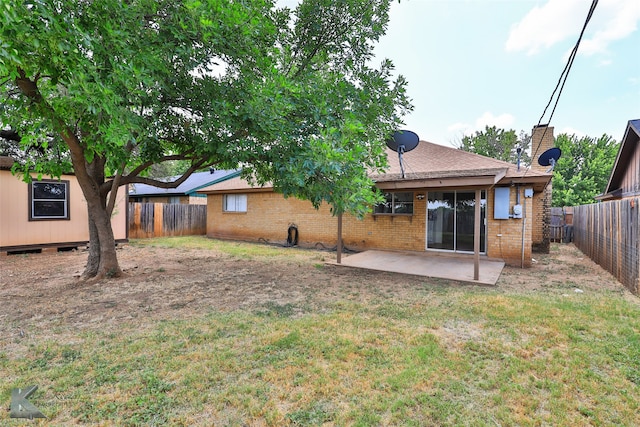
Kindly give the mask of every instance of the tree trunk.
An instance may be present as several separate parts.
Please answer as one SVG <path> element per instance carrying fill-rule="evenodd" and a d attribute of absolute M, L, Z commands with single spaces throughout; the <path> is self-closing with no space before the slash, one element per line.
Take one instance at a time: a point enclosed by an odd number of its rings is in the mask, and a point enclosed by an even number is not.
<path fill-rule="evenodd" d="M 36 78 L 30 79 L 22 68 L 17 68 L 18 74 L 15 80 L 16 84 L 22 93 L 34 103 L 39 105 L 41 115 L 50 120 L 62 139 L 68 146 L 75 174 L 87 204 L 89 219 L 90 241 L 90 255 L 82 278 L 96 277 L 96 278 L 120 276 L 122 272 L 119 266 L 115 249 L 115 241 L 106 202 L 107 195 L 110 190 L 117 191 L 117 188 L 109 188 L 105 185 L 105 171 L 106 159 L 94 152 L 90 162 L 85 154 L 86 144 L 82 142 L 76 130 L 71 128 L 67 124 L 46 101 L 39 91 Z"/>
<path fill-rule="evenodd" d="M 122 274 L 117 258 L 115 246 L 115 240 L 111 223 L 111 215 L 107 208 L 107 193 L 102 187 L 105 181 L 104 167 L 105 160 L 96 155 L 91 163 L 83 161 L 78 166 L 74 158 L 74 171 L 84 167 L 84 173 L 76 174 L 87 204 L 89 220 L 89 233 L 90 239 L 88 260 L 82 278 L 87 279 L 91 278 L 116 277 Z"/>
<path fill-rule="evenodd" d="M 105 277 L 119 277 L 122 273 L 117 259 L 115 243 L 115 240 L 109 214 L 106 209 L 106 198 L 95 194 L 88 194 L 83 190 L 88 207 L 89 221 L 89 234 L 90 238 L 89 247 L 89 255 L 85 270 L 82 275 L 83 279 L 95 278 L 99 279 Z"/>
<path fill-rule="evenodd" d="M 94 277 L 98 274 L 100 261 L 100 242 L 97 228 L 93 221 L 90 219 L 88 220 L 89 230 L 89 236 L 90 240 L 89 245 L 89 253 L 87 263 L 84 271 L 81 278 L 84 279 L 88 279 Z"/>
<path fill-rule="evenodd" d="M 123 275 L 118 262 L 116 253 L 115 240 L 110 220 L 110 215 L 106 212 L 106 208 L 97 209 L 89 205 L 89 214 L 96 228 L 99 240 L 98 244 L 99 250 L 99 262 L 98 271 L 95 277 L 100 278 L 105 277 L 117 277 Z"/>

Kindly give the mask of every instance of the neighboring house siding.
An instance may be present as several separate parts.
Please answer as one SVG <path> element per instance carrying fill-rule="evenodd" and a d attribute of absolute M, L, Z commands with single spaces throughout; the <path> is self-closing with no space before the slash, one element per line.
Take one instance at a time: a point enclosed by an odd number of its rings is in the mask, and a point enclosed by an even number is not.
<path fill-rule="evenodd" d="M 26 248 L 49 247 L 83 244 L 89 241 L 87 205 L 78 181 L 74 175 L 64 175 L 60 178 L 69 182 L 69 220 L 47 220 L 29 221 L 29 197 L 28 184 L 24 182 L 17 176 L 13 176 L 9 170 L 0 170 L 0 250 L 7 251 L 18 250 L 22 247 Z M 119 241 L 127 240 L 127 232 L 126 185 L 119 188 L 115 206 L 111 221 L 115 239 Z M 38 179 L 36 174 L 31 174 L 34 180 Z M 42 177 L 48 179 L 53 179 L 49 177 Z"/>
<path fill-rule="evenodd" d="M 640 145 L 636 143 L 636 148 L 630 160 L 624 175 L 621 186 L 622 190 L 622 197 L 632 197 L 640 195 Z"/>
<path fill-rule="evenodd" d="M 207 203 L 207 199 L 205 195 L 205 197 L 199 196 L 188 196 L 186 202 L 182 202 L 185 203 L 199 205 L 206 205 Z"/>
<path fill-rule="evenodd" d="M 285 199 L 282 195 L 271 192 L 247 193 L 247 212 L 223 212 L 223 194 L 210 194 L 208 198 L 207 235 L 213 238 L 222 238 L 252 241 L 264 241 L 274 243 L 282 243 L 286 242 L 288 226 L 294 224 L 299 228 L 299 245 L 303 247 L 334 248 L 337 241 L 337 218 L 333 217 L 327 205 L 322 205 L 319 210 L 315 210 L 310 202 L 292 198 Z M 369 249 L 424 251 L 426 244 L 426 198 L 419 201 L 415 195 L 427 193 L 423 191 L 414 191 L 414 212 L 413 216 L 397 215 L 368 215 L 361 221 L 347 214 L 343 218 L 343 241 L 346 248 L 359 251 Z M 503 259 L 509 265 L 520 266 L 522 262 L 522 219 L 493 220 L 493 190 L 488 190 L 487 195 L 487 254 L 489 258 Z M 524 244 L 524 267 L 531 266 L 531 240 L 533 225 L 533 199 L 528 198 L 524 204 L 527 219 Z M 515 191 L 511 191 L 511 206 L 515 203 Z"/>

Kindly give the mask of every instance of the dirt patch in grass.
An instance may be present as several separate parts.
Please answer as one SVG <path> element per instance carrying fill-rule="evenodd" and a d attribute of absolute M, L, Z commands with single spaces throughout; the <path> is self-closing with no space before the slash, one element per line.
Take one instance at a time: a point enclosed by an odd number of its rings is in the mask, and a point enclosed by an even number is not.
<path fill-rule="evenodd" d="M 189 318 L 211 312 L 242 310 L 278 312 L 284 310 L 288 315 L 321 309 L 329 304 L 345 300 L 357 302 L 380 301 L 410 301 L 416 294 L 466 288 L 472 285 L 445 280 L 363 270 L 324 264 L 335 257 L 335 253 L 292 249 L 288 252 L 280 248 L 267 249 L 259 255 L 237 255 L 210 248 L 183 248 L 161 247 L 141 241 L 119 247 L 118 254 L 124 277 L 93 283 L 79 282 L 79 278 L 87 259 L 86 251 L 1 256 L 0 264 L 0 339 L 6 341 L 23 336 L 28 331 L 38 330 L 43 335 L 59 326 L 73 330 L 97 328 L 103 330 L 124 322 L 142 327 L 161 319 Z M 549 255 L 538 254 L 532 269 L 506 267 L 496 287 L 487 288 L 487 292 L 521 293 L 536 292 L 556 293 L 559 298 L 582 292 L 605 292 L 628 293 L 614 278 L 595 264 L 572 245 L 553 245 Z"/>

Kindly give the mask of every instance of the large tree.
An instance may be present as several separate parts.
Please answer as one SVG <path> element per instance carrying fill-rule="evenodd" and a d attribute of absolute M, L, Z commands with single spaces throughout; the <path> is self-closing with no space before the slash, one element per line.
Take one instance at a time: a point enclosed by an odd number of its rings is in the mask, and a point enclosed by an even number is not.
<path fill-rule="evenodd" d="M 521 148 L 520 157 L 522 164 L 530 164 L 530 152 L 531 137 L 523 131 L 521 131 L 519 137 L 514 130 L 508 130 L 500 129 L 495 126 L 485 126 L 484 131 L 477 131 L 472 135 L 464 136 L 458 146 L 459 149 L 512 163 L 516 163 L 518 159 L 517 149 Z"/>
<path fill-rule="evenodd" d="M 405 79 L 392 77 L 393 65 L 385 59 L 378 69 L 370 67 L 374 43 L 384 34 L 388 21 L 389 0 L 303 0 L 295 9 L 277 8 L 272 0 L 130 0 L 74 1 L 66 0 L 3 0 L 0 18 L 0 123 L 8 142 L 19 142 L 22 155 L 13 170 L 28 179 L 30 171 L 58 175 L 71 169 L 76 174 L 89 210 L 90 253 L 83 278 L 120 275 L 110 219 L 118 186 L 139 182 L 165 187 L 180 185 L 192 172 L 203 167 L 242 168 L 246 177 L 260 183 L 269 181 L 285 195 L 309 199 L 316 207 L 324 201 L 332 205 L 334 213 L 351 212 L 361 216 L 376 197 L 366 172 L 385 168 L 384 141 L 399 124 L 401 116 L 411 107 L 405 93 Z M 177 160 L 186 161 L 189 167 L 183 177 L 172 183 L 155 181 L 147 175 L 153 164 Z"/>
<path fill-rule="evenodd" d="M 594 197 L 601 193 L 605 190 L 620 144 L 610 136 L 604 135 L 597 139 L 592 137 L 585 136 L 580 138 L 575 135 L 560 134 L 555 141 L 555 146 L 562 150 L 562 154 L 554 169 L 552 184 L 553 188 L 552 205 L 557 207 L 572 206 L 594 203 Z"/>

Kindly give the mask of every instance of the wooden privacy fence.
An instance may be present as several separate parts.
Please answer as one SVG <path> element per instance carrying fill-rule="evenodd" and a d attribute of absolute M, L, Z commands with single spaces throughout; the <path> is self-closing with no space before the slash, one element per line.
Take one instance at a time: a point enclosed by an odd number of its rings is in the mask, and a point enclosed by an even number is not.
<path fill-rule="evenodd" d="M 573 220 L 575 245 L 583 252 L 593 260 L 616 277 L 621 283 L 635 294 L 640 295 L 640 198 L 625 199 L 575 207 Z"/>
<path fill-rule="evenodd" d="M 550 211 L 550 242 L 561 242 L 568 243 L 572 241 L 573 207 L 552 207 Z"/>
<path fill-rule="evenodd" d="M 143 238 L 167 236 L 196 235 L 202 235 L 206 234 L 206 205 L 171 204 L 153 203 L 130 203 L 128 208 L 129 210 L 129 238 Z"/>

